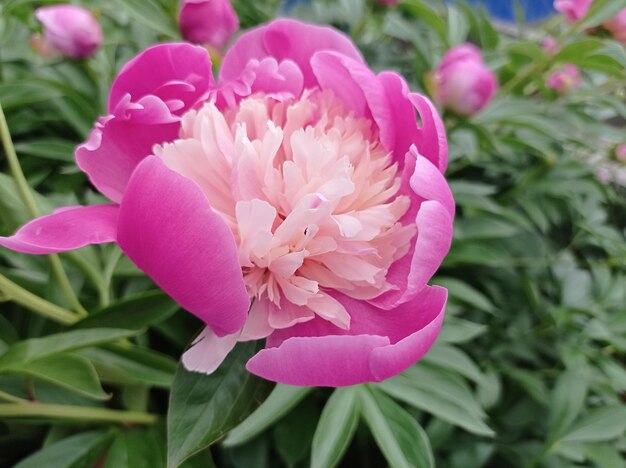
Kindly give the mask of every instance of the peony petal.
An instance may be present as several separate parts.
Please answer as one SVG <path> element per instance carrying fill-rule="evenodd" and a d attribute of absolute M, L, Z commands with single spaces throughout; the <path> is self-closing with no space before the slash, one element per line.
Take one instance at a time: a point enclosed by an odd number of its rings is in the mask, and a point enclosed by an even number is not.
<path fill-rule="evenodd" d="M 93 185 L 102 193 L 114 201 L 120 202 L 128 181 L 136 166 L 142 159 L 151 154 L 154 145 L 175 139 L 178 135 L 180 125 L 178 119 L 171 114 L 167 106 L 159 99 L 153 96 L 142 98 L 136 103 L 129 102 L 131 97 L 127 96 L 119 102 L 114 114 L 100 119 L 95 125 L 88 140 L 76 149 L 76 163 L 88 176 Z"/>
<path fill-rule="evenodd" d="M 166 102 L 172 99 L 181 100 L 185 105 L 177 110 L 177 115 L 181 115 L 195 104 L 208 96 L 209 91 L 214 85 L 211 60 L 208 51 L 202 47 L 184 43 L 169 43 L 152 46 L 139 54 L 124 66 L 113 83 L 109 97 L 108 106 L 108 112 L 112 113 L 122 99 L 128 94 L 134 102 L 145 96 L 152 95 L 157 97 Z"/>
<path fill-rule="evenodd" d="M 219 337 L 214 333 L 210 327 L 206 327 L 194 341 L 188 350 L 183 354 L 182 359 L 183 365 L 188 370 L 208 374 L 213 373 L 220 365 L 224 360 L 228 354 L 235 346 L 241 333 L 237 332 L 226 336 Z"/>
<path fill-rule="evenodd" d="M 264 378 L 286 384 L 308 386 L 343 386 L 383 380 L 401 372 L 418 360 L 429 350 L 438 335 L 444 316 L 447 291 L 439 287 L 425 287 L 417 297 L 391 311 L 381 310 L 362 301 L 358 301 L 339 294 L 333 294 L 351 314 L 350 330 L 342 330 L 320 318 L 283 330 L 278 330 L 268 338 L 268 347 L 255 355 L 246 366 L 249 371 Z"/>
<path fill-rule="evenodd" d="M 119 209 L 118 205 L 96 205 L 63 208 L 55 211 L 51 214 L 34 219 L 23 226 L 11 237 L 0 237 L 0 245 L 15 251 L 31 254 L 47 254 L 77 249 L 90 244 L 97 244 L 111 242 L 115 242 L 117 233 L 117 224 Z"/>
<path fill-rule="evenodd" d="M 378 75 L 378 79 L 385 89 L 390 108 L 390 112 L 393 117 L 391 124 L 393 129 L 384 133 L 381 129 L 381 139 L 384 145 L 393 151 L 395 161 L 402 165 L 404 157 L 411 145 L 415 144 L 421 155 L 425 157 L 438 167 L 441 172 L 445 172 L 448 160 L 448 149 L 445 128 L 435 108 L 427 98 L 415 93 L 411 93 L 407 84 L 402 77 L 393 72 L 383 72 Z M 421 128 L 417 123 L 416 109 L 422 122 Z"/>
<path fill-rule="evenodd" d="M 371 303 L 384 309 L 392 309 L 403 303 L 410 301 L 420 292 L 437 270 L 450 248 L 453 232 L 452 223 L 453 219 L 447 209 L 438 201 L 430 200 L 422 203 L 416 218 L 416 222 L 418 233 L 411 250 L 408 254 L 395 262 L 388 271 L 387 280 L 397 288 L 371 300 Z"/>
<path fill-rule="evenodd" d="M 206 322 L 219 337 L 239 331 L 245 323 L 250 301 L 246 291 L 237 257 L 237 248 L 231 232 L 220 216 L 211 209 L 204 195 L 196 184 L 166 167 L 159 158 L 152 156 L 141 162 L 132 176 L 121 204 L 118 233 L 118 244 L 134 263 L 146 273 L 184 308 Z"/>
<path fill-rule="evenodd" d="M 225 55 L 219 73 L 219 82 L 223 84 L 229 81 L 239 78 L 252 59 L 260 60 L 266 57 L 274 57 L 278 62 L 289 60 L 295 62 L 302 72 L 305 88 L 310 88 L 316 85 L 317 81 L 312 71 L 310 61 L 315 52 L 326 50 L 337 51 L 357 61 L 363 61 L 360 53 L 349 38 L 333 28 L 308 24 L 289 19 L 280 19 L 251 30 L 242 34 Z"/>

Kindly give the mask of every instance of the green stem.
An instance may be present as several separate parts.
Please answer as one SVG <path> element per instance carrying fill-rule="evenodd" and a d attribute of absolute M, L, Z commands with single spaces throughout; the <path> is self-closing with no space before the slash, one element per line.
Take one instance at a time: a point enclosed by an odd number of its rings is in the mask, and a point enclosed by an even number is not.
<path fill-rule="evenodd" d="M 153 425 L 157 420 L 157 415 L 136 411 L 127 411 L 102 408 L 74 406 L 67 405 L 47 404 L 36 402 L 23 402 L 25 403 L 4 404 L 0 404 L 0 418 L 49 418 L 63 420 L 95 422 L 110 422 Z"/>
<path fill-rule="evenodd" d="M 100 305 L 106 306 L 111 301 L 109 296 L 111 289 L 111 285 L 114 272 L 115 268 L 117 265 L 123 254 L 120 249 L 115 248 L 108 257 L 106 262 L 103 276 L 104 278 L 104 282 L 107 294 L 106 301 L 105 303 Z"/>
<path fill-rule="evenodd" d="M 3 110 L 1 103 L 0 106 L 0 135 L 10 170 L 19 194 L 29 213 L 32 218 L 39 216 L 39 209 L 21 168 L 11 137 L 7 122 Z M 62 290 L 72 307 L 80 317 L 84 317 L 88 315 L 86 310 L 82 306 L 73 290 L 70 282 L 57 255 L 53 254 L 48 256 L 53 273 L 57 279 Z"/>
<path fill-rule="evenodd" d="M 0 291 L 11 300 L 36 313 L 50 319 L 65 325 L 70 325 L 78 321 L 78 317 L 70 311 L 48 301 L 30 292 L 13 282 L 0 273 Z"/>

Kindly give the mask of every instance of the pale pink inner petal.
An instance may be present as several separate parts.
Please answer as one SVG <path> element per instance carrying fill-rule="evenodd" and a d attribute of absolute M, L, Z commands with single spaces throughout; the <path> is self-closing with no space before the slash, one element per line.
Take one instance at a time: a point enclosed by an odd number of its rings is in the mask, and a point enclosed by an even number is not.
<path fill-rule="evenodd" d="M 350 316 L 342 304 L 327 293 L 336 290 L 356 299 L 372 299 L 396 287 L 387 281 L 388 270 L 395 261 L 406 254 L 416 231 L 415 225 L 399 223 L 411 205 L 408 196 L 398 194 L 400 186 L 397 164 L 392 164 L 390 152 L 380 144 L 378 132 L 369 119 L 355 116 L 332 91 L 305 90 L 300 98 L 255 93 L 222 111 L 212 102 L 183 115 L 179 140 L 155 147 L 154 152 L 172 169 L 196 182 L 204 193 L 210 206 L 221 216 L 230 228 L 238 246 L 239 259 L 248 293 L 255 300 L 247 324 L 239 339 L 243 340 L 266 336 L 274 329 L 282 329 L 320 317 L 343 329 L 350 329 Z"/>

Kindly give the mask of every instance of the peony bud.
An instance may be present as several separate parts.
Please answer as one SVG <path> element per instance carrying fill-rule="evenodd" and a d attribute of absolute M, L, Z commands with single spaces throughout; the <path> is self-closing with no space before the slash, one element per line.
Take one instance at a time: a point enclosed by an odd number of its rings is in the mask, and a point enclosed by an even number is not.
<path fill-rule="evenodd" d="M 486 65 L 478 48 L 470 44 L 462 44 L 451 49 L 445 54 L 435 73 L 435 95 L 438 101 L 445 107 L 461 115 L 472 115 L 484 108 L 491 100 L 497 87 L 497 80 L 494 74 Z"/>
<path fill-rule="evenodd" d="M 593 0 L 555 0 L 554 4 L 554 8 L 558 11 L 565 15 L 567 19 L 570 23 L 574 23 L 582 19 L 586 15 L 588 10 L 591 5 Z"/>
<path fill-rule="evenodd" d="M 103 35 L 100 25 L 91 12 L 81 7 L 67 4 L 38 8 L 36 12 L 36 17 L 43 25 L 44 29 L 43 38 L 36 41 L 38 45 L 37 50 L 55 51 L 68 57 L 77 58 L 84 58 L 90 56 L 102 45 Z"/>
<path fill-rule="evenodd" d="M 200 44 L 206 44 L 215 48 L 219 49 L 223 48 L 235 31 L 237 31 L 239 24 L 237 16 L 231 5 L 229 0 L 183 0 L 180 11 L 179 22 L 180 29 L 184 39 L 190 42 Z"/>
<path fill-rule="evenodd" d="M 612 35 L 615 40 L 619 42 L 626 43 L 626 8 L 621 10 L 618 14 L 611 19 L 605 22 L 603 25 Z"/>
<path fill-rule="evenodd" d="M 569 64 L 565 64 L 561 70 L 555 72 L 549 76 L 546 82 L 547 87 L 554 89 L 558 93 L 562 95 L 567 94 L 581 85 L 582 81 L 579 69 L 575 65 Z"/>

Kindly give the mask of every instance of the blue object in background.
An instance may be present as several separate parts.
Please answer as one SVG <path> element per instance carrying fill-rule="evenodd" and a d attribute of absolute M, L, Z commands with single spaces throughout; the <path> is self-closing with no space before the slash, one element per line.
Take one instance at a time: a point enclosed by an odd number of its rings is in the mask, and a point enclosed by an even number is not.
<path fill-rule="evenodd" d="M 310 0 L 284 0 L 282 6 L 283 11 L 287 11 L 296 6 L 299 4 L 303 4 L 310 3 Z"/>
<path fill-rule="evenodd" d="M 490 15 L 496 18 L 509 21 L 516 21 L 516 4 L 520 5 L 524 14 L 525 21 L 535 21 L 543 19 L 555 12 L 553 5 L 553 0 L 465 0 L 471 5 L 477 5 L 481 4 L 485 6 Z"/>

